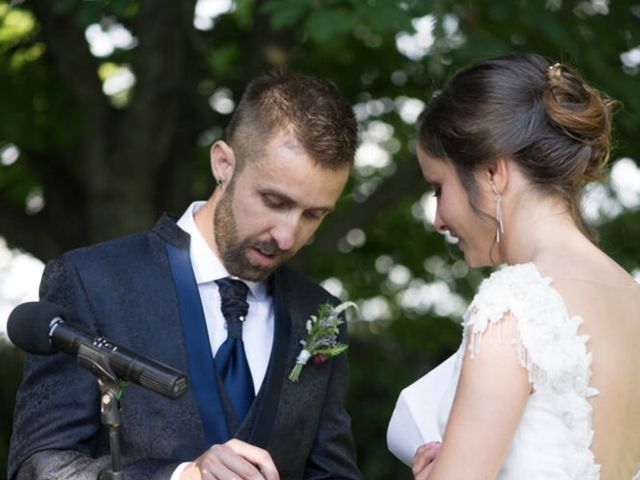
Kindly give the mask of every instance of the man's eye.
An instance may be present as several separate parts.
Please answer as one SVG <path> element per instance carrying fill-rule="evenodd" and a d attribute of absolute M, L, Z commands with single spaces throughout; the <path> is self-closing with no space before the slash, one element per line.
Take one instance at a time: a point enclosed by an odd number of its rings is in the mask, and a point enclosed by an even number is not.
<path fill-rule="evenodd" d="M 324 213 L 312 211 L 306 211 L 308 212 L 304 212 L 304 216 L 309 219 L 312 220 L 320 220 L 324 217 Z"/>
<path fill-rule="evenodd" d="M 435 186 L 433 186 L 433 195 L 437 198 L 441 196 L 441 186 L 437 185 Z"/>
<path fill-rule="evenodd" d="M 265 205 L 271 208 L 277 209 L 282 208 L 285 206 L 284 202 L 277 198 L 270 195 L 263 195 L 262 199 Z"/>

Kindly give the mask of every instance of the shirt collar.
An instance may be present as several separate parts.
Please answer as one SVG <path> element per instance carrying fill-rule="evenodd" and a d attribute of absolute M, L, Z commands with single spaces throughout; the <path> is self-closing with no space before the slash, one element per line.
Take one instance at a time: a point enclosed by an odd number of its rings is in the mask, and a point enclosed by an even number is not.
<path fill-rule="evenodd" d="M 198 285 L 216 281 L 222 278 L 231 276 L 226 269 L 217 255 L 211 249 L 202 235 L 197 226 L 194 219 L 195 213 L 207 202 L 201 201 L 196 201 L 189 206 L 177 223 L 180 228 L 190 235 L 191 239 L 190 246 L 190 256 L 195 278 Z M 267 296 L 267 285 L 266 281 L 256 282 L 239 279 L 246 284 L 254 297 L 259 300 L 264 300 Z"/>

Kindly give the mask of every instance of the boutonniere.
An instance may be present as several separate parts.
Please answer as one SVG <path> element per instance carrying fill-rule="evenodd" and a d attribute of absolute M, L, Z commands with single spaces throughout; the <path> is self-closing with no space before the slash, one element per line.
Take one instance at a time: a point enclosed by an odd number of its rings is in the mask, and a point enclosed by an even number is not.
<path fill-rule="evenodd" d="M 353 302 L 344 302 L 336 306 L 329 303 L 321 304 L 318 309 L 317 315 L 313 315 L 307 320 L 306 327 L 308 335 L 306 339 L 299 342 L 303 347 L 297 358 L 296 362 L 288 377 L 290 381 L 294 382 L 298 381 L 303 368 L 310 359 L 315 364 L 320 364 L 332 357 L 344 352 L 348 347 L 346 344 L 337 342 L 338 327 L 344 322 L 339 315 L 347 309 L 352 307 L 357 309 L 357 305 Z"/>

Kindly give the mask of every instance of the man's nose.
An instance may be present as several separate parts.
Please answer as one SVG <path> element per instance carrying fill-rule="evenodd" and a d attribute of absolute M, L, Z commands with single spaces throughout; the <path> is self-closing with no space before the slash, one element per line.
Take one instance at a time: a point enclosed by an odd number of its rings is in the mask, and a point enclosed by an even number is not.
<path fill-rule="evenodd" d="M 287 251 L 293 248 L 295 244 L 299 221 L 298 216 L 291 215 L 281 219 L 278 223 L 271 231 L 272 238 L 276 241 L 278 248 L 282 251 Z"/>

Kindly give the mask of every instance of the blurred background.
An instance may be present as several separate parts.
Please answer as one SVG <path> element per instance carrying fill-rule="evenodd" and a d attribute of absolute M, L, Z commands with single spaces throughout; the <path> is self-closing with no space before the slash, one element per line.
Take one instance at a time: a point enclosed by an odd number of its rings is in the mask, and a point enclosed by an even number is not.
<path fill-rule="evenodd" d="M 66 250 L 150 227 L 164 210 L 181 213 L 193 199 L 207 199 L 213 186 L 208 164 L 208 148 L 221 134 L 247 82 L 262 71 L 285 68 L 331 78 L 354 105 L 362 138 L 353 175 L 336 212 L 328 217 L 310 244 L 298 254 L 294 263 L 341 298 L 357 301 L 361 312 L 350 320 L 352 384 L 349 401 L 360 464 L 365 479 L 410 479 L 410 471 L 386 451 L 386 427 L 399 391 L 455 350 L 460 339 L 460 315 L 486 271 L 469 271 L 453 244 L 432 230 L 435 200 L 422 179 L 415 158 L 415 120 L 425 104 L 452 71 L 472 61 L 511 51 L 533 51 L 577 67 L 594 84 L 624 104 L 615 119 L 616 145 L 607 182 L 590 188 L 582 201 L 586 216 L 597 229 L 602 248 L 640 280 L 640 5 L 640 0 L 204 0 L 0 0 L 0 386 L 0 479 L 5 475 L 14 397 L 21 375 L 22 355 L 2 337 L 8 313 L 18 303 L 36 298 L 43 262 Z"/>

